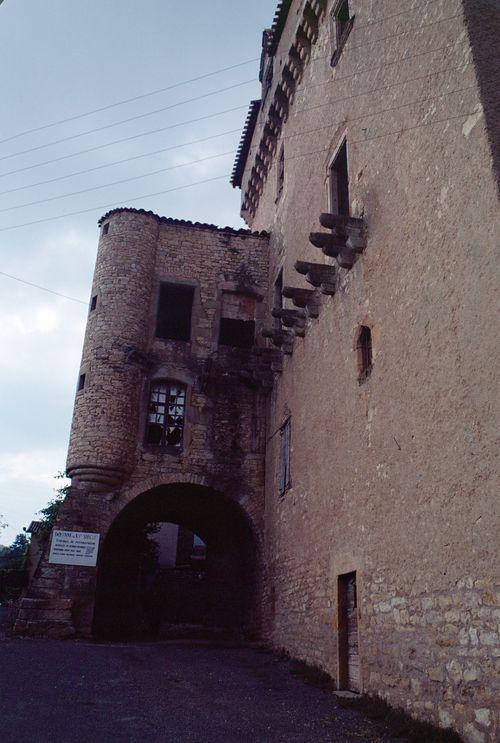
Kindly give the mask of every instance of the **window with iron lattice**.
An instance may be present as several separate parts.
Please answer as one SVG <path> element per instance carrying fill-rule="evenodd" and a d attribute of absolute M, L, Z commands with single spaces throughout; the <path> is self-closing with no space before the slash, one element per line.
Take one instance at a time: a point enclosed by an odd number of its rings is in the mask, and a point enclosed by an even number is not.
<path fill-rule="evenodd" d="M 167 380 L 155 381 L 151 384 L 148 413 L 146 437 L 146 444 L 178 450 L 182 449 L 185 418 L 186 398 L 186 386 L 177 382 Z"/>

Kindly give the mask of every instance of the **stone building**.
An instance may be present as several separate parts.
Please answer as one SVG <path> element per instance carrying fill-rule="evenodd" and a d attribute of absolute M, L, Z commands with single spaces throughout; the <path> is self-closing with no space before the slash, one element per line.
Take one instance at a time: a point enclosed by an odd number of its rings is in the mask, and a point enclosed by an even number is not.
<path fill-rule="evenodd" d="M 46 553 L 21 608 L 17 631 L 90 634 L 119 613 L 138 621 L 125 597 L 136 567 L 145 524 L 169 521 L 200 535 L 206 544 L 213 603 L 207 622 L 240 628 L 330 672 L 340 688 L 377 695 L 421 719 L 456 729 L 470 742 L 495 741 L 498 666 L 498 605 L 494 579 L 498 566 L 495 460 L 498 447 L 494 388 L 498 338 L 494 324 L 499 172 L 498 67 L 495 63 L 500 23 L 498 5 L 490 0 L 437 0 L 433 3 L 362 0 L 283 0 L 271 28 L 264 32 L 261 66 L 262 98 L 251 103 L 231 181 L 242 192 L 242 213 L 249 231 L 182 222 L 123 207 L 103 217 L 68 459 L 72 486 L 57 528 L 101 534 L 98 568 L 52 565 Z"/>

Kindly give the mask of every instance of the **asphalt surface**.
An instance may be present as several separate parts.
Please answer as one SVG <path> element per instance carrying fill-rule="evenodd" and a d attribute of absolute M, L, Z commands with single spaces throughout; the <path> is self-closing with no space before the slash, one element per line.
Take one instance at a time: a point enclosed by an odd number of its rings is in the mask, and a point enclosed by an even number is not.
<path fill-rule="evenodd" d="M 3 637 L 0 641 L 0 740 L 4 743 L 44 743 L 161 741 L 171 743 L 263 743 L 282 741 L 302 743 L 388 741 L 376 732 L 371 722 L 355 711 L 342 709 L 332 693 L 314 687 L 291 675 L 287 662 L 266 651 L 253 649 L 169 644 L 101 644 L 82 641 L 35 640 Z"/>

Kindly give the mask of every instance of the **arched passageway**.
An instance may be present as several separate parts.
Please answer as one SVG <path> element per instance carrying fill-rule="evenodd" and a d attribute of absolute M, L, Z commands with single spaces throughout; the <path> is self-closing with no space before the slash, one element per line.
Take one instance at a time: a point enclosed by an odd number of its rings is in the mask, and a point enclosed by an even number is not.
<path fill-rule="evenodd" d="M 258 637 L 260 628 L 259 591 L 260 577 L 258 544 L 250 521 L 239 505 L 210 488 L 185 484 L 159 486 L 135 498 L 115 519 L 103 544 L 99 561 L 93 631 L 96 636 L 108 638 L 156 637 L 178 626 L 186 632 L 186 626 L 221 630 L 232 636 Z M 169 552 L 176 555 L 170 563 L 158 555 Z"/>

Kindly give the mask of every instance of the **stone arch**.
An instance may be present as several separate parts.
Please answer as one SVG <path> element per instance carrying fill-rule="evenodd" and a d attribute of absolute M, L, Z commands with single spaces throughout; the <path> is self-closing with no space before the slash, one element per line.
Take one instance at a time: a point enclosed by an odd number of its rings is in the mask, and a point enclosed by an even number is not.
<path fill-rule="evenodd" d="M 127 490 L 112 509 L 113 515 L 101 547 L 98 568 L 93 629 L 94 635 L 106 637 L 140 636 L 152 632 L 150 619 L 154 615 L 158 630 L 163 622 L 172 625 L 173 607 L 183 606 L 178 615 L 189 616 L 190 623 L 238 636 L 259 637 L 261 626 L 261 597 L 262 575 L 261 542 L 253 521 L 245 509 L 235 500 L 214 487 L 206 476 L 172 475 L 159 479 L 153 478 Z M 207 555 L 203 573 L 196 573 L 196 579 L 203 583 L 195 597 L 193 591 L 197 591 L 193 576 L 188 571 L 179 584 L 179 573 L 158 569 L 150 583 L 143 572 L 144 549 L 148 539 L 144 528 L 151 523 L 169 523 L 200 537 L 207 546 Z"/>

